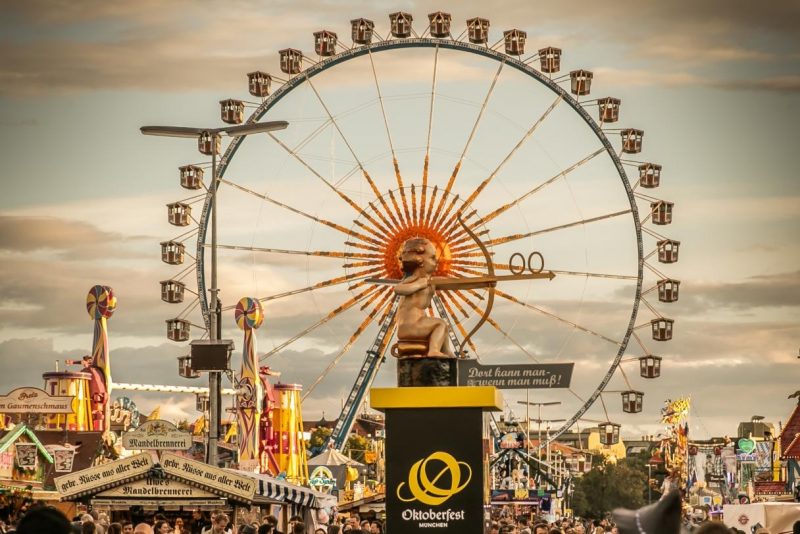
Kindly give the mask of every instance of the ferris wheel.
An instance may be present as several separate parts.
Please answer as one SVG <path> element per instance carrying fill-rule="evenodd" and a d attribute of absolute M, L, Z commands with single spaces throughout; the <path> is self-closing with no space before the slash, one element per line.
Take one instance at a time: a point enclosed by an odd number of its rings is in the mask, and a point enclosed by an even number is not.
<path fill-rule="evenodd" d="M 450 14 L 435 11 L 415 29 L 411 13 L 391 13 L 385 34 L 368 19 L 352 19 L 349 45 L 328 29 L 313 33 L 314 55 L 290 47 L 279 52 L 281 76 L 257 70 L 246 75 L 251 100 L 231 98 L 220 101 L 222 121 L 232 125 L 282 119 L 291 125 L 285 131 L 234 138 L 223 151 L 218 134 L 199 135 L 200 153 L 222 153 L 217 170 L 221 294 L 224 327 L 232 327 L 235 304 L 242 295 L 258 299 L 265 308 L 267 347 L 261 362 L 317 347 L 330 354 L 304 392 L 309 399 L 340 365 L 354 382 L 333 436 L 343 440 L 388 351 L 395 331 L 396 298 L 389 287 L 371 284 L 367 279 L 400 277 L 397 255 L 404 241 L 417 236 L 429 238 L 441 252 L 438 275 L 457 277 L 547 269 L 556 275 L 552 281 L 532 280 L 487 290 L 439 290 L 429 313 L 449 321 L 453 347 L 458 348 L 480 321 L 488 324 L 466 343 L 468 354 L 485 364 L 576 362 L 571 388 L 545 392 L 569 412 L 563 425 L 550 433 L 553 439 L 577 423 L 599 399 L 608 440 L 620 433 L 606 406 L 607 395 L 622 395 L 623 412 L 641 412 L 644 394 L 635 382 L 660 376 L 661 358 L 648 347 L 672 339 L 674 321 L 655 307 L 678 300 L 680 282 L 665 275 L 657 265 L 677 262 L 680 243 L 655 230 L 672 222 L 673 203 L 648 194 L 660 185 L 662 166 L 640 158 L 644 132 L 636 128 L 616 128 L 622 109 L 620 98 L 593 96 L 593 72 L 578 68 L 562 74 L 562 49 L 549 46 L 531 51 L 523 30 L 490 31 L 490 20 L 471 17 L 463 30 L 455 29 Z M 180 166 L 181 186 L 199 194 L 168 205 L 169 222 L 188 231 L 162 244 L 162 260 L 184 269 L 161 284 L 163 301 L 185 305 L 167 324 L 169 339 L 187 342 L 193 328 L 208 329 L 207 269 L 208 225 L 212 205 L 206 162 Z M 308 363 L 294 359 L 279 363 L 285 380 Z M 192 206 L 199 206 L 200 217 L 192 217 Z M 197 288 L 188 288 L 195 273 Z"/>

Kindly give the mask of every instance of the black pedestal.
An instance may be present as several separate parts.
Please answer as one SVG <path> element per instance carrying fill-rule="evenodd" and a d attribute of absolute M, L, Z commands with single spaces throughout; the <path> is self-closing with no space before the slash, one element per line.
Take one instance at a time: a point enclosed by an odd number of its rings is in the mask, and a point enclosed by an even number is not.
<path fill-rule="evenodd" d="M 387 533 L 396 534 L 484 534 L 484 512 L 489 496 L 486 474 L 488 467 L 488 450 L 484 441 L 483 411 L 501 409 L 504 402 L 494 387 L 401 387 L 371 390 L 371 406 L 386 413 L 386 495 Z M 438 359 L 442 362 L 455 361 Z"/>
<path fill-rule="evenodd" d="M 397 359 L 397 373 L 398 387 L 444 387 L 457 385 L 457 360 L 453 358 L 438 358 L 421 357 L 417 358 L 411 358 Z"/>

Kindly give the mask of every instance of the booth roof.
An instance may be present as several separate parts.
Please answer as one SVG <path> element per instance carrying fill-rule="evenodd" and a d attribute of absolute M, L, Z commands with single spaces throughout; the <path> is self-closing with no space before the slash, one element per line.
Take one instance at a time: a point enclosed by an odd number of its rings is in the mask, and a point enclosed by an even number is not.
<path fill-rule="evenodd" d="M 344 455 L 335 449 L 329 447 L 328 449 L 316 456 L 308 460 L 308 466 L 334 466 L 345 465 L 355 467 L 362 467 L 365 465 Z"/>
<path fill-rule="evenodd" d="M 53 458 L 35 434 L 24 424 L 19 424 L 1 439 L 0 440 L 0 453 L 5 451 L 20 437 L 24 434 L 27 436 L 49 463 L 53 463 L 54 459 Z"/>
<path fill-rule="evenodd" d="M 232 469 L 227 470 L 256 479 L 259 483 L 256 496 L 272 502 L 294 504 L 309 508 L 321 508 L 336 504 L 336 497 L 301 486 L 296 485 L 284 480 L 277 479 L 268 475 Z"/>

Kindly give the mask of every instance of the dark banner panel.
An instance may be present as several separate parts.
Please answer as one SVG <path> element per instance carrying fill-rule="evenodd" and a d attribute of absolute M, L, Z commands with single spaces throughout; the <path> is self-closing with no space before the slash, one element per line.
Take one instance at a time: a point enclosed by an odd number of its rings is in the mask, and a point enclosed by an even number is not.
<path fill-rule="evenodd" d="M 458 386 L 493 386 L 499 389 L 535 389 L 566 388 L 570 386 L 574 363 L 545 364 L 499 365 L 481 365 L 475 360 L 458 360 Z"/>
<path fill-rule="evenodd" d="M 449 408 L 445 409 L 391 409 L 386 411 L 386 474 L 387 480 L 386 493 L 387 527 L 390 534 L 431 533 L 483 534 L 484 470 L 482 431 L 482 410 L 478 408 Z"/>

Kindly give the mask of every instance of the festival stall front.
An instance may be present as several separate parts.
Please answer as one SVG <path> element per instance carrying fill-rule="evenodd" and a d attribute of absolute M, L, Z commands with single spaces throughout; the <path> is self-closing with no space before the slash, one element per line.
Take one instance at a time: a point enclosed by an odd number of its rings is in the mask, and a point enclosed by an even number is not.
<path fill-rule="evenodd" d="M 270 513 L 287 519 L 293 515 L 303 515 L 310 519 L 314 517 L 313 509 L 331 505 L 324 494 L 262 475 L 214 467 L 171 452 L 162 452 L 159 459 L 154 453 L 145 452 L 60 477 L 54 481 L 61 500 L 86 502 L 95 509 L 108 511 L 115 520 L 123 516 L 142 517 L 159 512 L 175 515 L 189 515 L 193 510 L 210 511 L 227 511 L 234 522 L 248 522 L 264 513 Z"/>

